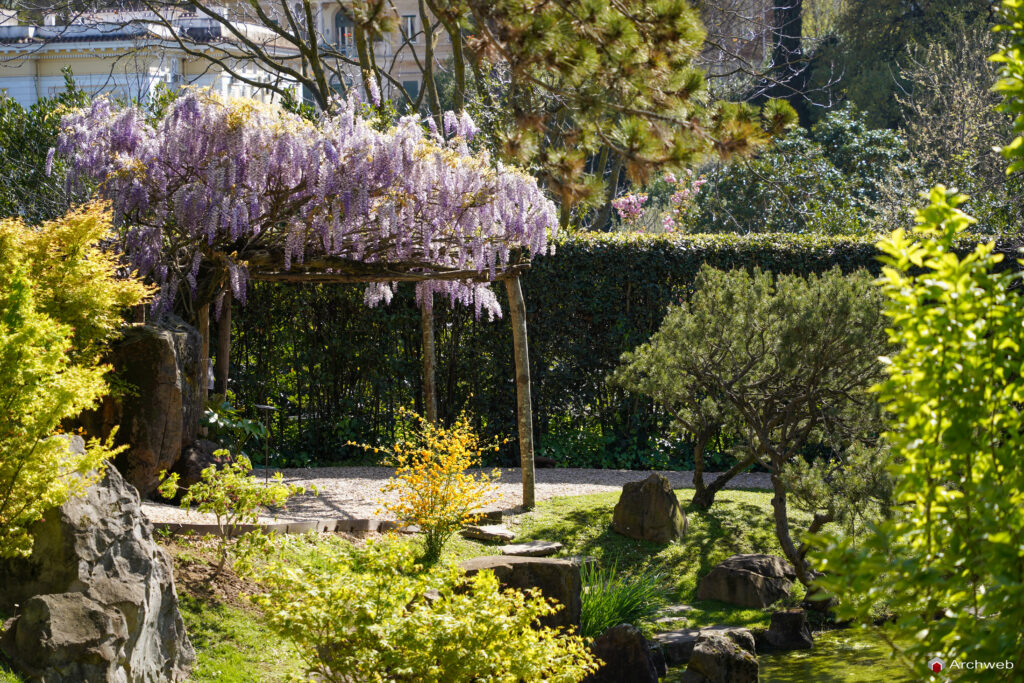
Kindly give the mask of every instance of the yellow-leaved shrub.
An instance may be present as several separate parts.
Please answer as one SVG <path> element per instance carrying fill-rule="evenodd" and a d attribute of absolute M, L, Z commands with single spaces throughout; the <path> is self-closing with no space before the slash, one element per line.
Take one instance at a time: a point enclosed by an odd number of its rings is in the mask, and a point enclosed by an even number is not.
<path fill-rule="evenodd" d="M 60 219 L 33 227 L 18 219 L 0 219 L 0 558 L 30 554 L 33 542 L 27 528 L 49 509 L 84 491 L 101 472 L 103 462 L 117 452 L 107 443 L 91 440 L 82 454 L 69 449 L 70 438 L 58 434 L 60 423 L 95 405 L 108 389 L 104 375 L 107 368 L 98 362 L 105 344 L 119 327 L 123 308 L 143 302 L 149 290 L 135 278 L 117 278 L 118 262 L 99 246 L 111 237 L 110 213 L 100 204 L 76 209 Z"/>
<path fill-rule="evenodd" d="M 288 537 L 278 542 L 277 554 L 268 562 L 241 568 L 258 581 L 263 591 L 252 599 L 261 607 L 270 626 L 295 642 L 315 679 L 336 683 L 399 681 L 422 683 L 548 681 L 554 683 L 571 683 L 581 680 L 599 665 L 581 637 L 538 625 L 536 620 L 562 608 L 533 589 L 525 592 L 501 589 L 493 573 L 487 570 L 468 578 L 459 568 L 438 563 L 427 569 L 417 564 L 410 544 L 386 537 L 360 547 L 341 539 Z"/>
<path fill-rule="evenodd" d="M 404 523 L 418 526 L 423 534 L 426 561 L 434 561 L 439 557 L 446 542 L 461 526 L 478 521 L 483 508 L 498 499 L 492 483 L 499 475 L 497 469 L 491 473 L 470 473 L 469 469 L 481 465 L 483 450 L 497 446 L 484 446 L 474 431 L 466 414 L 461 415 L 451 427 L 433 424 L 418 415 L 406 412 L 417 422 L 417 431 L 412 439 L 398 443 L 391 449 L 391 459 L 396 468 L 395 474 L 382 488 L 382 493 L 394 495 L 381 501 L 381 507 Z"/>

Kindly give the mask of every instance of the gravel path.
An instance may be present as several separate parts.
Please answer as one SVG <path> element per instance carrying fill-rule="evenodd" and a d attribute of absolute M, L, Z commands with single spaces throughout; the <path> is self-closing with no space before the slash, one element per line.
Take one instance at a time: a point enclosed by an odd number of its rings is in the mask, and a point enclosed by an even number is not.
<path fill-rule="evenodd" d="M 380 488 L 393 472 L 393 467 L 329 467 L 325 468 L 298 468 L 281 470 L 286 483 L 316 488 L 320 494 L 294 497 L 288 504 L 288 509 L 275 516 L 266 516 L 263 521 L 284 521 L 323 518 L 387 518 L 387 514 L 379 509 Z M 555 468 L 536 470 L 536 499 L 540 501 L 556 497 L 619 491 L 625 482 L 643 480 L 651 471 Z M 515 510 L 521 501 L 522 488 L 519 468 L 504 468 L 497 485 L 499 500 L 494 506 L 506 510 Z M 153 522 L 169 522 L 212 523 L 213 519 L 195 512 L 188 514 L 174 506 L 144 501 L 143 508 Z M 737 476 L 725 487 L 731 489 L 769 489 L 771 484 L 767 473 L 746 473 Z M 692 488 L 692 471 L 662 471 L 674 488 Z M 705 478 L 710 482 L 717 475 L 708 473 Z"/>

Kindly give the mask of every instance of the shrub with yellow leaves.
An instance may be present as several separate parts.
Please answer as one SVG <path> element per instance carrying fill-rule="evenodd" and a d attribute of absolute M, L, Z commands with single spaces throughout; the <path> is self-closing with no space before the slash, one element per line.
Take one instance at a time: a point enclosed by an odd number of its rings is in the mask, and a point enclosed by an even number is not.
<path fill-rule="evenodd" d="M 256 580 L 261 590 L 251 598 L 263 610 L 268 626 L 293 641 L 312 679 L 331 683 L 372 682 L 442 683 L 463 682 L 517 683 L 521 682 L 578 683 L 601 664 L 578 635 L 539 625 L 536 621 L 563 608 L 536 590 L 502 589 L 492 571 L 483 571 L 469 578 L 456 566 L 439 563 L 427 568 L 416 563 L 415 552 L 408 543 L 387 537 L 358 546 L 338 538 L 284 536 L 257 561 L 239 564 L 240 573 Z"/>
<path fill-rule="evenodd" d="M 117 278 L 118 262 L 99 248 L 102 241 L 110 237 L 110 215 L 101 204 L 73 211 L 61 219 L 32 227 L 17 219 L 0 220 L 0 558 L 29 555 L 33 546 L 28 527 L 49 509 L 84 491 L 101 474 L 104 461 L 119 451 L 107 443 L 91 440 L 82 453 L 70 448 L 70 437 L 59 435 L 60 423 L 95 405 L 108 389 L 104 376 L 107 368 L 98 362 L 105 344 L 120 326 L 122 309 L 143 302 L 149 290 L 134 278 Z"/>
<path fill-rule="evenodd" d="M 490 448 L 497 449 L 498 445 L 483 445 L 474 431 L 466 414 L 461 415 L 450 428 L 431 423 L 419 415 L 403 409 L 403 414 L 412 416 L 418 427 L 412 439 L 397 444 L 391 449 L 392 463 L 396 468 L 395 475 L 382 487 L 382 493 L 397 495 L 381 500 L 381 507 L 404 523 L 418 526 L 423 533 L 425 544 L 424 560 L 432 562 L 438 559 L 445 544 L 460 527 L 478 520 L 484 506 L 497 501 L 497 495 L 492 483 L 499 476 L 499 472 L 473 474 L 466 470 L 481 465 L 483 451 Z"/>

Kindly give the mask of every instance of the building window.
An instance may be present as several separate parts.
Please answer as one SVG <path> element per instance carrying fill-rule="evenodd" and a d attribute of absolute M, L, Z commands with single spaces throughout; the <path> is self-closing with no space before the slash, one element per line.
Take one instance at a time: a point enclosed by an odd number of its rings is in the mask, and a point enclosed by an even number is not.
<path fill-rule="evenodd" d="M 402 15 L 402 25 L 404 36 L 408 41 L 410 43 L 417 43 L 417 19 L 416 15 Z"/>
<path fill-rule="evenodd" d="M 420 85 L 418 80 L 406 80 L 402 81 L 402 85 L 409 97 L 415 101 L 419 94 L 419 89 Z"/>
<path fill-rule="evenodd" d="M 335 20 L 335 27 L 337 35 L 337 43 L 339 50 L 346 54 L 354 50 L 355 45 L 354 32 L 354 23 L 347 17 L 343 11 L 339 11 L 336 15 Z"/>

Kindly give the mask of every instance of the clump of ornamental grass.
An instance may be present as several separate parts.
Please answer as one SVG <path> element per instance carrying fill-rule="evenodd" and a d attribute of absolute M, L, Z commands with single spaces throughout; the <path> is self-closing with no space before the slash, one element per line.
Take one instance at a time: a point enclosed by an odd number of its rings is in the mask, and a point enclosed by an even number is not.
<path fill-rule="evenodd" d="M 478 521 L 485 506 L 498 501 L 493 482 L 501 475 L 497 469 L 489 473 L 470 473 L 468 469 L 482 465 L 485 450 L 500 448 L 498 444 L 484 445 L 473 429 L 468 415 L 462 414 L 451 427 L 434 424 L 407 409 L 402 414 L 413 417 L 416 429 L 412 437 L 393 446 L 389 453 L 388 463 L 396 467 L 395 475 L 382 487 L 382 493 L 396 495 L 380 499 L 380 507 L 405 524 L 418 526 L 424 536 L 424 562 L 433 563 L 439 558 L 446 542 L 463 526 Z"/>
<path fill-rule="evenodd" d="M 582 587 L 581 635 L 585 637 L 597 637 L 608 629 L 622 623 L 637 624 L 651 618 L 664 603 L 664 576 L 659 572 L 645 571 L 630 575 L 619 573 L 617 561 L 605 568 L 598 567 L 596 563 L 585 563 L 581 569 Z"/>

